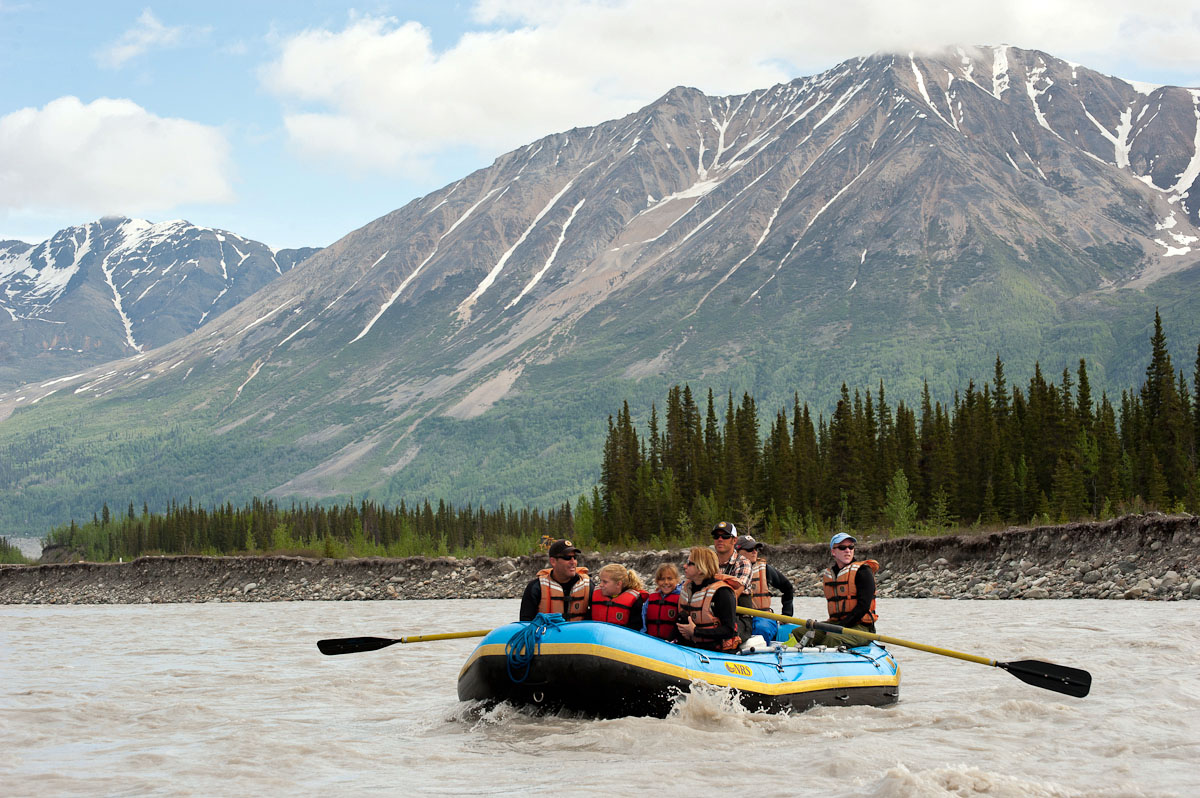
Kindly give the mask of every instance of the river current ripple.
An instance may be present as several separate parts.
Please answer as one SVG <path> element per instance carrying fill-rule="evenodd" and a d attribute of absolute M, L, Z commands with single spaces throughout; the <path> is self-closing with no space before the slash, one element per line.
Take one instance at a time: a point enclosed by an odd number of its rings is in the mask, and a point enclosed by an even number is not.
<path fill-rule="evenodd" d="M 1093 601 L 977 602 L 905 599 L 881 602 L 884 634 L 1002 660 L 1042 659 L 1091 671 L 1092 695 L 1080 700 L 1027 685 L 998 669 L 893 646 L 903 668 L 901 701 L 888 708 L 823 708 L 792 716 L 748 713 L 720 690 L 691 695 L 665 720 L 638 718 L 599 721 L 574 717 L 536 717 L 504 705 L 488 711 L 456 701 L 456 674 L 477 641 L 471 639 L 400 645 L 374 652 L 326 657 L 314 645 L 319 637 L 384 636 L 491 628 L 515 618 L 516 600 L 0 607 L 0 792 L 7 796 L 485 795 L 688 794 L 731 787 L 753 795 L 1034 798 L 1192 796 L 1200 793 L 1200 626 L 1195 602 L 1166 603 Z M 802 599 L 796 612 L 818 617 L 822 607 Z"/>

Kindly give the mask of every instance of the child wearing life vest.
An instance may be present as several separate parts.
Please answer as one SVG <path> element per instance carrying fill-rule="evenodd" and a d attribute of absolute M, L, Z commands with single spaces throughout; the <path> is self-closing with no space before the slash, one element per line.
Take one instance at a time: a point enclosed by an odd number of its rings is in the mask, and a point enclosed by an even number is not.
<path fill-rule="evenodd" d="M 673 642 L 681 640 L 677 625 L 680 590 L 678 569 L 673 563 L 664 563 L 657 568 L 654 575 L 654 580 L 658 589 L 648 595 L 642 609 L 642 631 L 650 635 Z"/>
<path fill-rule="evenodd" d="M 642 621 L 642 608 L 646 594 L 640 579 L 636 573 L 617 563 L 612 563 L 603 567 L 599 572 L 599 586 L 592 594 L 590 606 L 590 620 L 612 623 L 626 627 L 640 632 Z"/>

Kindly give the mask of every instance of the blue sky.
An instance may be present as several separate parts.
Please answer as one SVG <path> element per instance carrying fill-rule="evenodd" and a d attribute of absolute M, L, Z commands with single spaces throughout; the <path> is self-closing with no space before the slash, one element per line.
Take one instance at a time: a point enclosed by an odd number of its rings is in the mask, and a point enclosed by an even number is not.
<path fill-rule="evenodd" d="M 539 136 L 628 114 L 682 83 L 712 94 L 739 93 L 826 69 L 843 60 L 881 50 L 905 51 L 954 44 L 1007 44 L 1035 48 L 1126 79 L 1200 87 L 1200 13 L 1192 2 L 1152 2 L 1132 9 L 1126 0 L 843 0 L 835 4 L 805 0 L 762 0 L 749 4 L 695 0 L 478 0 L 471 2 L 283 2 L 252 0 L 193 3 L 0 0 L 0 239 L 42 240 L 63 228 L 115 213 L 158 221 L 176 218 L 232 231 L 277 247 L 321 246 Z"/>

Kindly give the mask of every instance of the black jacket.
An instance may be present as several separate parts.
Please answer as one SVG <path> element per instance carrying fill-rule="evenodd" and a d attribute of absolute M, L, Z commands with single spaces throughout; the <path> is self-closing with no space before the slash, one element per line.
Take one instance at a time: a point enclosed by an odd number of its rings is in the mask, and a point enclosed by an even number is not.
<path fill-rule="evenodd" d="M 790 581 L 778 570 L 768 563 L 766 567 L 766 577 L 768 586 L 781 592 L 782 615 L 794 615 L 794 588 Z"/>

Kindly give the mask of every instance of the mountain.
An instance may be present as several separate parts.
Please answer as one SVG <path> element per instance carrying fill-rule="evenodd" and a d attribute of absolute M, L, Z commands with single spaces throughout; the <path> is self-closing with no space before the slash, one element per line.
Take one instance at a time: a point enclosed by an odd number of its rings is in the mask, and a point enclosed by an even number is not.
<path fill-rule="evenodd" d="M 139 219 L 108 217 L 81 226 L 66 228 L 38 246 L 18 241 L 0 241 L 0 388 L 66 375 L 108 361 L 142 353 L 195 330 L 210 318 L 228 310 L 317 250 L 311 249 L 273 251 L 265 245 L 228 232 L 195 226 L 181 220 L 153 224 Z"/>
<path fill-rule="evenodd" d="M 952 48 L 933 55 L 881 54 L 849 61 L 821 74 L 737 96 L 712 97 L 681 87 L 625 118 L 544 137 L 343 237 L 195 332 L 125 361 L 0 395 L 0 441 L 10 465 L 0 467 L 0 517 L 15 529 L 82 516 L 100 505 L 191 498 L 209 504 L 267 494 L 283 501 L 365 497 L 388 501 L 447 498 L 457 504 L 568 501 L 596 482 L 606 419 L 626 397 L 641 419 L 674 381 L 715 391 L 721 413 L 727 392 L 752 391 L 770 413 L 794 395 L 827 413 L 843 381 L 863 390 L 885 383 L 889 401 L 916 400 L 925 381 L 943 402 L 1004 359 L 1014 383 L 1039 360 L 1050 375 L 1087 357 L 1094 391 L 1134 386 L 1144 366 L 1156 306 L 1174 340 L 1194 341 L 1199 333 L 1200 90 L 1129 83 L 1029 49 Z"/>

